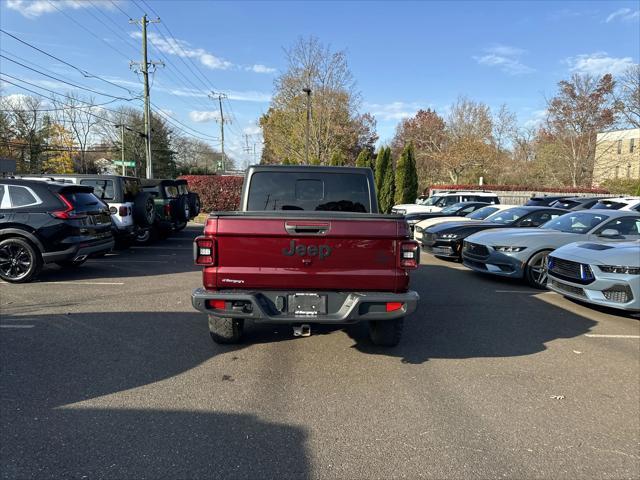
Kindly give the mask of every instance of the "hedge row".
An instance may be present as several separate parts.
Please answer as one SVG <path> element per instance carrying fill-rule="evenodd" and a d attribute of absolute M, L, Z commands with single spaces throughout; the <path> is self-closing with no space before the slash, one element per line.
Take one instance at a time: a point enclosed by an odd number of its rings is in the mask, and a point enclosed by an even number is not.
<path fill-rule="evenodd" d="M 241 189 L 243 182 L 243 177 L 235 176 L 205 175 L 187 175 L 179 178 L 187 180 L 190 191 L 197 193 L 199 195 L 203 212 L 238 210 L 240 204 Z"/>
<path fill-rule="evenodd" d="M 568 187 L 543 187 L 533 186 L 511 185 L 482 185 L 482 186 L 470 184 L 460 184 L 456 185 L 432 185 L 425 190 L 426 193 L 433 189 L 442 190 L 480 190 L 503 191 L 524 191 L 568 193 L 581 193 L 604 194 L 610 193 L 608 190 L 600 188 Z"/>

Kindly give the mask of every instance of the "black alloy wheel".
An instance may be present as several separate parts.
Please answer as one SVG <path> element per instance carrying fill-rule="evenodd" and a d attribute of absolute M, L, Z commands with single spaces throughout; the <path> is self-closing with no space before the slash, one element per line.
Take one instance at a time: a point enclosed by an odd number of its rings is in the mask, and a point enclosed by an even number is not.
<path fill-rule="evenodd" d="M 40 270 L 42 265 L 42 260 L 39 253 L 35 249 L 29 242 L 21 238 L 9 238 L 0 242 L 0 278 L 5 281 L 11 283 L 25 283 L 31 281 L 37 274 Z"/>

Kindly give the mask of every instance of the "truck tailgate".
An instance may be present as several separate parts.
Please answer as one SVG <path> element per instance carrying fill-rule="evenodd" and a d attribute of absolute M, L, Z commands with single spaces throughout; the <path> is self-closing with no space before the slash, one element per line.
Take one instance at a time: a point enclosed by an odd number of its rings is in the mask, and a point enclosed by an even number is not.
<path fill-rule="evenodd" d="M 216 239 L 216 266 L 205 270 L 205 284 L 208 288 L 223 289 L 266 289 L 387 291 L 406 287 L 406 283 L 397 277 L 406 277 L 406 272 L 398 267 L 398 242 L 406 237 L 406 225 L 402 219 L 381 215 L 319 216 L 313 215 L 288 217 L 279 212 L 276 219 L 264 214 L 221 215 L 210 218 L 205 229 L 205 234 Z"/>

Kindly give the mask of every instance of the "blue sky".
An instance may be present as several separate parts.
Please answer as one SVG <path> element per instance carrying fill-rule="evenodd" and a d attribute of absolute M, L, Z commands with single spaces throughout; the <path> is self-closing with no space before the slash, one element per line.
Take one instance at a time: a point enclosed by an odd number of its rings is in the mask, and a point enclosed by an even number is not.
<path fill-rule="evenodd" d="M 488 104 L 495 109 L 505 102 L 518 116 L 520 124 L 530 124 L 540 118 L 544 108 L 544 98 L 553 95 L 556 83 L 573 72 L 599 74 L 609 71 L 616 74 L 640 58 L 640 2 L 564 2 L 558 1 L 502 2 L 229 2 L 150 0 L 146 1 L 102 0 L 3 0 L 0 5 L 0 24 L 4 30 L 91 73 L 96 73 L 137 93 L 141 90 L 137 75 L 129 69 L 129 60 L 140 60 L 139 27 L 129 24 L 127 16 L 140 17 L 144 11 L 155 17 L 151 8 L 159 14 L 163 25 L 149 25 L 150 59 L 169 63 L 154 75 L 151 101 L 172 118 L 174 124 L 220 148 L 210 137 L 219 137 L 217 104 L 206 97 L 210 88 L 229 94 L 223 107 L 233 122 L 226 129 L 226 144 L 230 154 L 243 163 L 252 158 L 243 151 L 246 133 L 260 151 L 260 137 L 256 119 L 267 110 L 275 76 L 286 66 L 283 50 L 300 36 L 314 35 L 333 48 L 347 51 L 350 66 L 362 95 L 361 111 L 376 115 L 381 142 L 390 140 L 398 122 L 421 108 L 431 107 L 446 115 L 447 107 L 461 94 Z M 89 79 L 3 34 L 0 43 L 4 55 L 39 69 L 111 95 L 128 96 L 125 91 L 96 80 Z M 2 72 L 63 93 L 72 88 L 23 68 L 3 58 L 0 62 Z M 20 89 L 2 82 L 2 94 L 24 93 Z M 96 100 L 109 101 L 108 97 L 95 96 Z M 84 25 L 91 34 L 77 26 Z"/>

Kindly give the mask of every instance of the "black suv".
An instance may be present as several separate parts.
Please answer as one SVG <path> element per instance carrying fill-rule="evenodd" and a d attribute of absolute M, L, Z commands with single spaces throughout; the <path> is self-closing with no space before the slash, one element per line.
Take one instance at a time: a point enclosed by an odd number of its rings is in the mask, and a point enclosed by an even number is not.
<path fill-rule="evenodd" d="M 189 219 L 194 218 L 200 214 L 201 208 L 200 198 L 198 194 L 194 192 L 190 192 L 188 188 L 188 184 L 187 180 L 183 179 L 176 179 L 175 183 L 178 189 L 179 194 L 186 197 L 188 205 L 189 211 Z"/>
<path fill-rule="evenodd" d="M 90 256 L 98 256 L 108 252 L 115 246 L 111 230 L 111 221 L 108 206 L 94 195 L 92 187 L 39 180 L 0 179 L 0 279 L 12 283 L 25 283 L 34 279 L 45 263 L 56 263 L 62 266 L 79 266 Z"/>
<path fill-rule="evenodd" d="M 157 239 L 164 239 L 171 233 L 185 227 L 189 219 L 190 211 L 188 203 L 188 197 L 180 195 L 175 180 L 159 179 L 142 179 L 141 184 L 144 192 L 151 194 L 154 200 L 155 206 L 155 219 L 151 228 L 146 231 L 140 231 L 135 239 L 139 243 L 147 243 Z"/>

